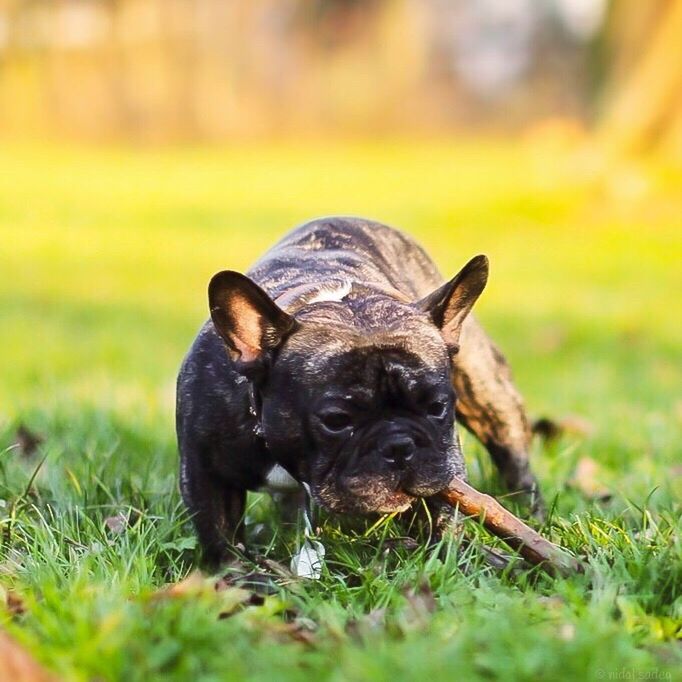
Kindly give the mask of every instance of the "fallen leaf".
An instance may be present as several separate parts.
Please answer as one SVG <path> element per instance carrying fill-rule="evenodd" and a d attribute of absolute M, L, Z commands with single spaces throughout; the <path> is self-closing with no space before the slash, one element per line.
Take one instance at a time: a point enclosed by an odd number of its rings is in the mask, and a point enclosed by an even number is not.
<path fill-rule="evenodd" d="M 57 678 L 50 673 L 44 668 L 19 644 L 5 632 L 0 632 L 0 679 L 15 682 L 56 682 Z"/>
<path fill-rule="evenodd" d="M 283 634 L 294 640 L 310 646 L 315 643 L 315 633 L 311 628 L 307 620 L 298 620 L 291 623 L 284 623 Z"/>
<path fill-rule="evenodd" d="M 553 419 L 546 417 L 537 418 L 533 423 L 532 428 L 533 433 L 546 441 L 553 441 L 564 435 L 570 435 L 582 437 L 587 437 L 594 433 L 594 426 L 585 418 L 575 415 L 568 415 L 559 419 Z"/>
<path fill-rule="evenodd" d="M 233 614 L 244 607 L 251 606 L 260 606 L 264 604 L 265 600 L 262 596 L 238 587 L 233 587 L 225 589 L 219 593 L 219 601 L 220 605 L 218 618 L 221 619 Z"/>
<path fill-rule="evenodd" d="M 40 445 L 45 440 L 42 436 L 34 432 L 22 423 L 17 428 L 14 439 L 17 450 L 20 455 L 27 458 L 34 454 Z"/>
<path fill-rule="evenodd" d="M 431 615 L 437 608 L 437 602 L 430 586 L 427 581 L 422 581 L 417 587 L 402 591 L 406 601 L 404 608 L 396 615 L 395 624 L 403 634 L 426 628 L 431 620 Z"/>
<path fill-rule="evenodd" d="M 427 621 L 429 615 L 435 611 L 437 607 L 437 602 L 430 586 L 427 581 L 423 581 L 416 589 L 412 589 L 406 592 L 405 595 L 407 602 L 407 607 L 406 611 L 412 619 L 423 621 Z"/>
<path fill-rule="evenodd" d="M 590 499 L 605 501 L 609 500 L 612 496 L 611 491 L 599 480 L 600 476 L 600 468 L 597 462 L 591 458 L 587 457 L 583 457 L 578 461 L 575 472 L 570 482 L 572 486 L 580 491 Z"/>
<path fill-rule="evenodd" d="M 565 601 L 562 597 L 557 595 L 551 596 L 540 596 L 537 601 L 547 608 L 551 610 L 559 610 L 565 606 Z"/>
<path fill-rule="evenodd" d="M 315 624 L 307 619 L 298 619 L 291 622 L 284 622 L 280 620 L 259 618 L 251 623 L 251 628 L 274 638 L 280 642 L 284 642 L 292 640 L 300 642 L 307 645 L 311 645 L 315 643 Z"/>
<path fill-rule="evenodd" d="M 250 590 L 261 595 L 268 595 L 277 593 L 279 589 L 276 583 L 270 575 L 260 572 L 251 572 L 247 573 L 238 573 L 226 575 L 218 580 L 226 586 L 234 586 Z"/>
<path fill-rule="evenodd" d="M 384 627 L 387 612 L 385 608 L 378 608 L 372 610 L 359 618 L 348 620 L 346 627 L 346 632 L 351 636 L 357 639 L 361 638 Z"/>
<path fill-rule="evenodd" d="M 124 514 L 120 513 L 113 516 L 106 518 L 104 522 L 106 526 L 112 533 L 117 534 L 122 534 L 126 529 L 128 525 L 128 518 Z"/>
<path fill-rule="evenodd" d="M 260 566 L 272 575 L 282 579 L 290 580 L 297 578 L 289 569 L 282 564 L 266 557 L 259 557 L 257 560 L 259 566 Z"/>
<path fill-rule="evenodd" d="M 151 596 L 156 599 L 185 597 L 186 596 L 195 596 L 205 590 L 205 577 L 198 571 L 194 571 L 177 583 L 173 583 L 162 588 Z"/>
<path fill-rule="evenodd" d="M 205 577 L 200 571 L 195 571 L 179 582 L 164 587 L 151 595 L 151 601 L 160 601 L 166 599 L 176 599 L 206 597 L 214 597 L 218 608 L 218 618 L 226 618 L 245 606 L 258 606 L 264 604 L 264 598 L 260 595 L 241 587 L 233 586 L 229 584 L 221 578 Z"/>
<path fill-rule="evenodd" d="M 26 609 L 24 601 L 22 597 L 12 589 L 7 589 L 0 585 L 0 599 L 4 605 L 6 612 L 12 616 L 19 616 L 25 613 Z"/>
<path fill-rule="evenodd" d="M 7 609 L 10 614 L 14 616 L 18 616 L 26 613 L 26 607 L 23 599 L 17 594 L 9 589 L 6 596 L 6 603 Z"/>
<path fill-rule="evenodd" d="M 219 619 L 224 619 L 234 615 L 237 611 L 236 606 L 242 605 L 245 606 L 261 606 L 265 604 L 265 598 L 263 595 L 253 592 L 249 596 L 246 600 L 235 605 L 229 606 L 221 611 L 218 616 Z"/>

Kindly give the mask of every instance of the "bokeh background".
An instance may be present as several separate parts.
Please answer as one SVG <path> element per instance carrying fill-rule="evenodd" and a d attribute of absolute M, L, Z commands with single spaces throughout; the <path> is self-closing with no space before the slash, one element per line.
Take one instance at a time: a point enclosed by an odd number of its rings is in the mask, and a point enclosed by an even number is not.
<path fill-rule="evenodd" d="M 146 406 L 152 393 L 170 411 L 175 367 L 206 311 L 204 287 L 214 270 L 246 267 L 287 228 L 321 214 L 360 214 L 402 227 L 422 240 L 448 275 L 477 251 L 489 253 L 493 278 L 479 311 L 509 353 L 533 411 L 567 410 L 588 413 L 598 404 L 611 422 L 613 404 L 634 405 L 648 377 L 651 398 L 679 417 L 680 403 L 669 396 L 678 382 L 682 120 L 682 5 L 678 0 L 484 0 L 474 3 L 456 0 L 0 0 L 0 288 L 3 303 L 2 414 L 16 417 L 24 407 L 75 393 L 98 405 L 120 392 Z"/>
<path fill-rule="evenodd" d="M 4 133 L 37 134 L 81 140 L 127 140 L 147 143 L 175 141 L 224 141 L 268 135 L 317 135 L 504 131 L 514 132 L 555 119 L 566 123 L 567 133 L 596 124 L 621 145 L 638 149 L 661 145 L 682 152 L 680 85 L 680 7 L 676 0 L 617 0 L 483 0 L 474 4 L 460 0 L 232 0 L 3 0 L 0 4 L 0 125 Z"/>

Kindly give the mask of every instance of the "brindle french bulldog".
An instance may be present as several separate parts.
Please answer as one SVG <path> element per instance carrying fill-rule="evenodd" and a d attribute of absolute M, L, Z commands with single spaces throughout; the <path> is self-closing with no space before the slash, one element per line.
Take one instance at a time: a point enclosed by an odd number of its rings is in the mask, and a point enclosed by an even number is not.
<path fill-rule="evenodd" d="M 203 326 L 181 368 L 177 386 L 177 433 L 181 458 L 180 486 L 208 562 L 224 560 L 231 543 L 243 541 L 242 521 L 247 491 L 259 489 L 284 477 L 308 484 L 313 500 L 329 510 L 347 513 L 406 511 L 418 497 L 429 498 L 445 488 L 453 475 L 465 477 L 465 466 L 455 425 L 455 417 L 486 446 L 510 490 L 537 495 L 537 485 L 527 462 L 531 433 L 520 395 L 513 384 L 504 358 L 469 312 L 488 281 L 488 259 L 484 256 L 473 257 L 454 278 L 444 283 L 433 261 L 411 238 L 387 226 L 359 218 L 333 217 L 313 221 L 291 231 L 245 274 L 223 270 L 212 278 L 208 291 L 211 319 Z"/>

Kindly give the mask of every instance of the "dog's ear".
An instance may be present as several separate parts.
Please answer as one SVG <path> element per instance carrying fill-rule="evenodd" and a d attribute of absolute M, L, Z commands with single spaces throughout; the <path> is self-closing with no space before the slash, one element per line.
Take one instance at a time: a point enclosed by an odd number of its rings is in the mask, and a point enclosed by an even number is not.
<path fill-rule="evenodd" d="M 459 348 L 459 337 L 462 324 L 485 287 L 488 278 L 489 266 L 487 256 L 479 255 L 469 261 L 455 277 L 418 302 L 416 306 L 422 311 L 427 313 L 440 330 L 451 352 L 456 353 Z"/>
<path fill-rule="evenodd" d="M 296 326 L 295 320 L 275 304 L 264 290 L 245 275 L 232 271 L 223 271 L 216 274 L 210 281 L 208 291 L 210 313 L 215 328 L 224 341 L 231 357 L 242 370 L 262 365 L 267 356 L 280 345 Z"/>

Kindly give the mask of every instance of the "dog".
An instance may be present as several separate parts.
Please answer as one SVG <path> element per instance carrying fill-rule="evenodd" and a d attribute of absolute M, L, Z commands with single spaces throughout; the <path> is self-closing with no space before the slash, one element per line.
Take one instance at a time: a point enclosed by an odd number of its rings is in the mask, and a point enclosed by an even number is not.
<path fill-rule="evenodd" d="M 215 564 L 227 559 L 231 546 L 244 541 L 243 518 L 247 491 L 288 484 L 305 484 L 315 502 L 332 512 L 369 514 L 409 510 L 420 497 L 437 506 L 436 496 L 454 476 L 467 476 L 456 425 L 459 421 L 485 445 L 510 491 L 520 491 L 538 500 L 537 484 L 529 466 L 530 424 L 505 359 L 470 312 L 488 281 L 488 258 L 476 255 L 450 281 L 444 281 L 433 261 L 413 239 L 386 225 L 359 218 L 331 217 L 310 221 L 287 234 L 245 274 L 222 270 L 211 279 L 208 290 L 210 318 L 202 327 L 180 369 L 177 384 L 176 426 L 180 455 L 180 489 L 194 522 L 206 561 Z"/>

